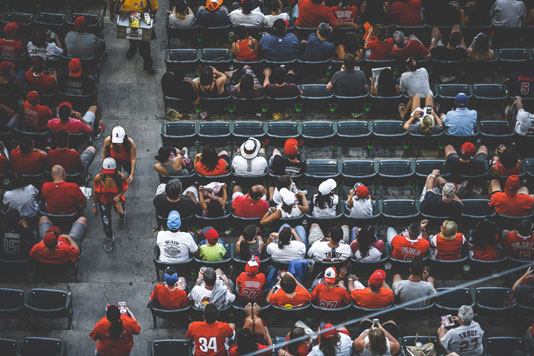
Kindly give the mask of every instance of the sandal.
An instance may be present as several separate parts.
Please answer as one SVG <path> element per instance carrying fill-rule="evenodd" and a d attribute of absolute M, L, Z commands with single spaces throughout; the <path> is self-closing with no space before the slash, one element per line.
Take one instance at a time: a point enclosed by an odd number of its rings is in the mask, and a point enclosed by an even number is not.
<path fill-rule="evenodd" d="M 403 111 L 405 110 L 406 106 L 404 103 L 399 103 L 398 106 L 398 111 L 401 118 L 402 119 L 404 119 L 405 113 L 403 116 Z"/>

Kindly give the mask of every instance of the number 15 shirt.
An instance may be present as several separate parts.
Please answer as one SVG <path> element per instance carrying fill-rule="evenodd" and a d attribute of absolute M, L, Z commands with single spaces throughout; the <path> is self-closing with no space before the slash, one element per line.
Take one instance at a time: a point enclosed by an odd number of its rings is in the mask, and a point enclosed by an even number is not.
<path fill-rule="evenodd" d="M 227 355 L 227 339 L 233 337 L 234 331 L 228 323 L 217 321 L 211 324 L 204 321 L 196 322 L 191 323 L 186 334 L 186 338 L 193 340 L 195 345 L 195 356 L 223 356 Z"/>

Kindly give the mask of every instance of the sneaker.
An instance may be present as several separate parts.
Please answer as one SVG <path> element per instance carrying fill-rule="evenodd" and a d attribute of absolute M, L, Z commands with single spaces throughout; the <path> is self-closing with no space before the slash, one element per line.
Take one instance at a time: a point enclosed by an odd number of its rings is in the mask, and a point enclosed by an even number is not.
<path fill-rule="evenodd" d="M 111 252 L 113 250 L 115 238 L 113 237 L 107 239 L 104 245 L 104 248 L 105 252 Z"/>
<path fill-rule="evenodd" d="M 188 149 L 187 147 L 183 147 L 181 150 L 182 154 L 183 157 L 188 158 Z"/>
<path fill-rule="evenodd" d="M 105 125 L 103 123 L 99 123 L 98 131 L 95 133 L 94 138 L 96 139 L 100 138 L 105 129 Z"/>
<path fill-rule="evenodd" d="M 123 215 L 120 215 L 119 220 L 119 227 L 121 228 L 125 226 L 125 222 L 126 210 Z"/>

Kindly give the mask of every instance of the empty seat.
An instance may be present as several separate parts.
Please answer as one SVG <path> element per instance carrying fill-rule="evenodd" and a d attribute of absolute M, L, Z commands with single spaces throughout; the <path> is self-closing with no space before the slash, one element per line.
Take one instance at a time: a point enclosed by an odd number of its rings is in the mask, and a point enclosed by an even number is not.
<path fill-rule="evenodd" d="M 524 169 L 528 177 L 534 177 L 534 158 L 526 158 L 523 160 L 524 164 Z"/>
<path fill-rule="evenodd" d="M 180 321 L 184 322 L 188 321 L 189 313 L 191 309 L 190 304 L 183 308 L 177 309 L 173 309 L 169 310 L 154 306 L 150 304 L 149 308 L 150 308 L 152 315 L 153 322 L 152 327 L 157 330 L 157 317 L 168 320 L 175 321 Z"/>
<path fill-rule="evenodd" d="M 205 44 L 210 43 L 214 43 L 217 45 L 228 42 L 228 33 L 231 28 L 231 23 L 221 26 L 200 26 L 202 38 L 202 42 Z"/>
<path fill-rule="evenodd" d="M 475 292 L 475 297 L 476 307 L 482 312 L 491 313 L 508 311 L 514 308 L 516 306 L 512 302 L 512 293 L 511 289 L 507 288 L 495 287 L 478 287 Z"/>
<path fill-rule="evenodd" d="M 12 339 L 0 338 L 0 355 L 5 356 L 18 356 L 17 352 L 18 346 L 18 345 L 17 341 Z"/>
<path fill-rule="evenodd" d="M 338 161 L 331 159 L 310 159 L 306 161 L 306 169 L 305 176 L 309 179 L 321 181 L 331 178 L 337 178 L 340 174 Z"/>
<path fill-rule="evenodd" d="M 509 121 L 493 120 L 485 120 L 479 122 L 480 133 L 485 144 L 489 144 L 504 143 L 504 141 L 510 142 L 513 139 L 515 132 L 514 128 Z"/>
<path fill-rule="evenodd" d="M 224 146 L 228 144 L 228 139 L 231 134 L 231 128 L 229 122 L 219 121 L 210 121 L 206 122 L 202 122 L 199 124 L 198 135 L 199 138 L 203 144 L 209 144 L 216 147 L 220 146 Z"/>
<path fill-rule="evenodd" d="M 318 61 L 311 61 L 300 59 L 296 59 L 299 67 L 301 77 L 316 76 L 326 76 L 330 62 L 329 59 Z"/>
<path fill-rule="evenodd" d="M 257 113 L 267 111 L 267 106 L 268 106 L 265 102 L 265 97 L 261 96 L 252 98 L 244 98 L 236 97 L 232 95 L 232 100 L 228 110 L 230 113 L 234 113 L 236 110 L 238 114 L 244 115 L 245 114 L 249 115 L 253 115 Z"/>
<path fill-rule="evenodd" d="M 337 124 L 337 136 L 339 145 L 351 147 L 352 146 L 366 145 L 371 134 L 373 129 L 372 122 L 362 121 L 339 121 Z"/>
<path fill-rule="evenodd" d="M 177 147 L 190 146 L 194 143 L 196 136 L 196 124 L 193 122 L 187 122 L 166 122 L 162 123 L 161 130 L 162 141 L 166 144 L 170 144 Z"/>
<path fill-rule="evenodd" d="M 326 89 L 326 84 L 302 84 L 300 87 L 302 91 L 299 102 L 302 102 L 303 106 L 306 110 L 321 111 L 330 111 L 328 104 L 331 99 L 332 99 L 334 94 L 330 91 Z"/>
<path fill-rule="evenodd" d="M 182 66 L 185 73 L 189 73 L 196 72 L 199 61 L 198 54 L 196 49 L 171 49 L 166 51 L 165 61 L 167 70 L 173 70 L 178 67 Z"/>
<path fill-rule="evenodd" d="M 300 127 L 297 122 L 283 121 L 278 122 L 268 122 L 267 134 L 271 142 L 271 145 L 283 145 L 287 138 L 297 138 L 300 134 Z"/>
<path fill-rule="evenodd" d="M 164 106 L 166 113 L 169 108 L 171 108 L 180 112 L 184 113 L 193 112 L 193 110 L 195 106 L 191 100 L 184 99 L 167 96 L 164 95 Z"/>
<path fill-rule="evenodd" d="M 25 306 L 29 311 L 33 315 L 51 318 L 57 318 L 68 317 L 68 328 L 70 329 L 73 314 L 72 307 L 72 292 L 60 290 L 34 288 L 26 297 Z"/>
<path fill-rule="evenodd" d="M 464 68 L 462 67 L 465 62 L 463 59 L 443 60 L 433 58 L 431 59 L 432 69 L 432 73 L 437 76 L 442 76 L 442 75 L 455 78 L 459 76 L 464 76 L 465 72 Z"/>
<path fill-rule="evenodd" d="M 7 288 L 0 288 L 0 314 L 16 313 L 24 309 L 24 292 L 23 290 Z"/>
<path fill-rule="evenodd" d="M 488 337 L 487 342 L 486 355 L 489 356 L 508 355 L 512 354 L 516 351 L 526 352 L 523 338 L 517 337 Z"/>
<path fill-rule="evenodd" d="M 376 161 L 366 160 L 344 160 L 342 163 L 342 170 L 341 174 L 345 183 L 346 184 L 351 186 L 357 182 L 364 182 L 368 183 L 372 181 L 372 179 L 376 177 L 378 173 L 378 166 Z"/>
<path fill-rule="evenodd" d="M 408 179 L 412 177 L 415 172 L 414 161 L 410 160 L 381 160 L 378 165 L 378 174 L 381 178 L 390 179 Z"/>
<path fill-rule="evenodd" d="M 305 146 L 331 146 L 332 144 L 333 138 L 336 134 L 336 127 L 334 122 L 330 121 L 306 121 L 302 123 L 301 130 L 302 137 L 303 137 Z"/>
<path fill-rule="evenodd" d="M 527 66 L 530 59 L 530 55 L 528 49 L 522 48 L 501 48 L 497 50 L 498 59 L 501 65 L 503 70 L 506 74 L 514 72 L 522 72 Z"/>
<path fill-rule="evenodd" d="M 149 342 L 149 356 L 162 356 L 179 355 L 188 356 L 192 355 L 192 351 L 191 342 L 187 339 L 164 339 L 162 340 L 156 340 Z"/>
<path fill-rule="evenodd" d="M 415 173 L 417 177 L 421 178 L 426 180 L 427 176 L 432 173 L 433 169 L 440 169 L 440 176 L 445 178 L 449 176 L 450 174 L 449 170 L 445 167 L 445 160 L 415 160 Z"/>
<path fill-rule="evenodd" d="M 383 143 L 387 144 L 388 142 L 390 143 L 399 142 L 394 139 L 401 139 L 407 135 L 407 131 L 403 129 L 403 122 L 399 120 L 378 120 L 373 122 L 373 134 L 375 139 L 379 139 L 381 144 Z"/>
<path fill-rule="evenodd" d="M 66 15 L 61 13 L 39 12 L 34 18 L 34 23 L 47 29 L 59 32 L 63 31 L 65 29 L 66 21 Z"/>
<path fill-rule="evenodd" d="M 219 48 L 205 48 L 201 50 L 200 63 L 210 65 L 216 68 L 220 71 L 228 69 L 232 60 L 232 55 L 229 49 Z"/>
<path fill-rule="evenodd" d="M 22 349 L 22 356 L 65 356 L 65 345 L 60 339 L 39 337 L 26 337 L 23 342 Z"/>
<path fill-rule="evenodd" d="M 470 289 L 466 288 L 437 288 L 438 295 L 435 299 L 435 304 L 437 308 L 446 313 L 456 313 L 461 305 L 465 305 L 474 306 L 473 297 Z M 443 292 L 448 292 L 444 295 Z"/>
<path fill-rule="evenodd" d="M 336 111 L 343 113 L 350 112 L 355 113 L 363 111 L 365 104 L 369 99 L 369 93 L 364 94 L 359 96 L 348 96 L 334 95 L 335 101 L 337 105 Z"/>
<path fill-rule="evenodd" d="M 504 85 L 500 84 L 475 84 L 472 86 L 473 90 L 473 96 L 477 102 L 481 102 L 485 104 L 489 102 L 503 102 L 508 99 L 508 90 Z"/>
<path fill-rule="evenodd" d="M 238 141 L 242 141 L 242 140 L 250 137 L 254 137 L 260 140 L 266 135 L 265 128 L 265 123 L 260 121 L 235 121 L 233 127 L 232 134 Z"/>
<path fill-rule="evenodd" d="M 15 22 L 19 25 L 19 34 L 21 33 L 20 32 L 24 32 L 29 33 L 29 32 L 33 26 L 34 22 L 34 14 L 30 13 L 13 12 L 9 12 L 7 16 L 5 24 L 6 23 Z"/>
<path fill-rule="evenodd" d="M 200 111 L 211 113 L 220 113 L 231 112 L 230 104 L 232 100 L 232 96 L 225 94 L 225 96 L 217 97 L 199 96 L 200 102 Z"/>
<path fill-rule="evenodd" d="M 369 98 L 370 98 L 371 108 L 372 112 L 387 113 L 397 113 L 398 104 L 404 101 L 404 95 L 388 96 L 380 96 L 370 95 Z"/>
<path fill-rule="evenodd" d="M 316 319 L 321 321 L 328 322 L 346 320 L 349 318 L 349 313 L 352 308 L 352 304 L 348 304 L 342 307 L 332 308 L 322 307 L 312 304 L 313 313 Z"/>
<path fill-rule="evenodd" d="M 435 87 L 435 93 L 437 93 L 438 98 L 442 106 L 445 105 L 451 105 L 455 103 L 457 93 L 465 93 L 470 100 L 472 98 L 473 94 L 471 85 L 467 84 L 437 84 Z"/>
<path fill-rule="evenodd" d="M 393 220 L 409 220 L 414 219 L 418 217 L 420 212 L 418 204 L 414 200 L 402 199 L 393 199 L 389 200 L 385 200 L 382 202 L 383 206 L 383 217 Z"/>
<path fill-rule="evenodd" d="M 496 214 L 493 208 L 489 206 L 489 199 L 462 199 L 463 204 L 462 215 L 465 218 L 476 219 L 478 220 L 495 216 Z"/>

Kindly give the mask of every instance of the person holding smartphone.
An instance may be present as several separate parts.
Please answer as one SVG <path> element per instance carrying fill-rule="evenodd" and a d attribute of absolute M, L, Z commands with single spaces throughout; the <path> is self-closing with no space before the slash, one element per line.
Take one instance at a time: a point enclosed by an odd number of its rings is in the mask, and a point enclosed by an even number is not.
<path fill-rule="evenodd" d="M 387 356 L 396 355 L 400 350 L 400 345 L 396 338 L 399 336 L 399 331 L 398 327 L 394 321 L 390 320 L 381 325 L 376 318 L 373 322 L 369 319 L 363 319 L 360 325 L 362 331 L 358 337 L 353 342 L 353 351 L 361 356 Z"/>
<path fill-rule="evenodd" d="M 458 316 L 453 316 L 454 326 L 456 325 L 456 327 L 448 327 L 444 325 L 446 323 L 442 319 L 442 325 L 437 331 L 438 338 L 440 343 L 449 354 L 455 352 L 463 356 L 482 356 L 484 351 L 483 341 L 484 331 L 477 322 L 473 321 L 474 315 L 473 307 L 466 305 L 462 305 L 458 311 Z"/>

